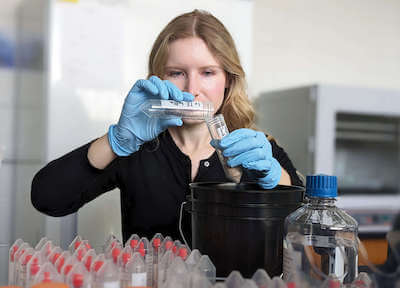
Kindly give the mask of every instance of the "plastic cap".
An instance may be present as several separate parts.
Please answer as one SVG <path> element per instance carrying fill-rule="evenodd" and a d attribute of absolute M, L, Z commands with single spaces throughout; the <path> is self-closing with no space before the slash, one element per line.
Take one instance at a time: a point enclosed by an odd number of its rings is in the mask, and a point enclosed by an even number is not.
<path fill-rule="evenodd" d="M 61 272 L 61 270 L 65 262 L 65 258 L 62 256 L 60 256 L 58 261 L 59 261 L 57 269 L 60 274 Z"/>
<path fill-rule="evenodd" d="M 173 241 L 167 241 L 165 244 L 165 249 L 167 250 L 171 249 L 173 245 Z"/>
<path fill-rule="evenodd" d="M 63 271 L 64 273 L 64 275 L 66 275 L 71 271 L 72 267 L 72 266 L 73 265 L 69 264 L 65 266 Z"/>
<path fill-rule="evenodd" d="M 83 248 L 79 248 L 81 249 L 77 250 L 77 259 L 80 261 L 82 261 L 82 259 L 87 251 L 87 250 Z"/>
<path fill-rule="evenodd" d="M 61 253 L 55 253 L 53 256 L 52 260 L 51 258 L 51 263 L 54 264 L 55 264 L 55 263 L 59 257 L 60 257 Z"/>
<path fill-rule="evenodd" d="M 75 273 L 73 276 L 73 286 L 74 288 L 78 288 L 82 287 L 84 280 L 83 275 L 78 273 Z"/>
<path fill-rule="evenodd" d="M 122 256 L 122 261 L 124 265 L 126 265 L 130 259 L 131 258 L 131 254 L 129 253 L 123 253 Z"/>
<path fill-rule="evenodd" d="M 50 272 L 46 271 L 45 273 L 44 271 L 44 277 L 43 282 L 50 282 L 51 281 L 51 277 Z"/>
<path fill-rule="evenodd" d="M 315 175 L 309 176 L 306 177 L 306 194 L 310 197 L 333 198 L 337 197 L 337 178 L 336 176 L 332 176 L 320 174 L 319 175 Z"/>
<path fill-rule="evenodd" d="M 132 247 L 133 249 L 137 246 L 138 242 L 138 240 L 136 239 L 132 239 L 130 242 L 131 249 Z"/>
<path fill-rule="evenodd" d="M 22 264 L 23 265 L 25 265 L 29 262 L 33 255 L 29 254 L 25 256 L 25 259 L 23 259 Z"/>
<path fill-rule="evenodd" d="M 330 280 L 329 283 L 329 288 L 340 288 L 341 286 L 341 285 L 340 281 L 334 280 Z"/>
<path fill-rule="evenodd" d="M 74 244 L 74 249 L 76 249 L 80 246 L 81 242 L 82 241 L 76 241 Z"/>
<path fill-rule="evenodd" d="M 11 261 L 14 262 L 15 253 L 16 253 L 19 248 L 16 244 L 12 249 L 11 256 Z"/>
<path fill-rule="evenodd" d="M 188 254 L 188 252 L 186 248 L 180 248 L 178 252 L 178 256 L 179 256 L 184 260 L 187 258 Z"/>
<path fill-rule="evenodd" d="M 97 261 L 95 262 L 93 267 L 95 272 L 96 272 L 103 266 L 104 262 L 102 261 Z"/>
<path fill-rule="evenodd" d="M 35 275 L 39 272 L 40 268 L 40 265 L 37 263 L 32 263 L 30 269 L 30 271 L 31 275 Z"/>
<path fill-rule="evenodd" d="M 88 256 L 85 263 L 84 263 L 86 268 L 87 268 L 88 271 L 90 271 L 90 267 L 92 262 L 92 256 Z"/>
<path fill-rule="evenodd" d="M 159 238 L 155 238 L 153 241 L 153 247 L 157 248 L 160 247 L 161 243 L 161 239 Z"/>
<path fill-rule="evenodd" d="M 117 248 L 113 248 L 112 252 L 112 256 L 114 263 L 116 263 L 119 255 L 120 255 L 121 251 L 120 249 L 116 247 Z"/>

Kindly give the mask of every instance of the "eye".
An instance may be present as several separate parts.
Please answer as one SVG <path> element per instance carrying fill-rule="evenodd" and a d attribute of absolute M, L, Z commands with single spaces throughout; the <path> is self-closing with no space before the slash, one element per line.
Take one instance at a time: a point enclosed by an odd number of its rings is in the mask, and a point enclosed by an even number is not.
<path fill-rule="evenodd" d="M 176 78 L 177 77 L 183 76 L 185 74 L 181 71 L 177 71 L 173 70 L 172 71 L 168 71 L 167 74 L 168 77 Z"/>
<path fill-rule="evenodd" d="M 215 74 L 215 71 L 211 70 L 204 70 L 203 73 L 203 75 L 207 76 L 211 76 Z"/>

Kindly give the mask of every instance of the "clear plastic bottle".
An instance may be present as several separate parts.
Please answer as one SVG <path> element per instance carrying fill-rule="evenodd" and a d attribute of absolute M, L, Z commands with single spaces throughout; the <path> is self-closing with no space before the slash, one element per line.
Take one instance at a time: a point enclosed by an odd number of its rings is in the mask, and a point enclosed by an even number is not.
<path fill-rule="evenodd" d="M 131 258 L 128 262 L 123 269 L 121 274 L 121 278 L 122 288 L 145 287 L 150 286 L 148 282 L 147 271 L 147 266 L 142 255 L 138 252 L 134 252 Z"/>
<path fill-rule="evenodd" d="M 314 282 L 322 281 L 326 280 L 328 276 L 338 278 L 343 283 L 350 283 L 357 277 L 358 271 L 358 250 L 357 241 L 358 225 L 356 221 L 344 211 L 335 206 L 335 202 L 337 195 L 337 180 L 335 176 L 321 175 L 316 175 L 312 176 L 307 176 L 306 187 L 308 198 L 308 203 L 304 205 L 288 216 L 285 220 L 285 231 L 283 259 L 283 270 L 285 279 L 293 278 L 293 273 L 302 273 L 309 281 Z"/>
<path fill-rule="evenodd" d="M 16 284 L 14 283 L 15 259 L 15 255 L 18 250 L 20 247 L 24 242 L 22 239 L 17 239 L 11 247 L 9 251 L 9 265 L 8 280 L 8 284 L 11 285 Z M 1 164 L 1 148 L 0 150 L 0 166 Z"/>
<path fill-rule="evenodd" d="M 97 272 L 94 273 L 93 278 L 93 285 L 90 287 L 97 288 L 120 288 L 120 278 L 118 267 L 114 264 L 112 260 L 106 260 L 103 265 L 99 268 Z"/>
<path fill-rule="evenodd" d="M 206 122 L 212 139 L 219 140 L 230 133 L 225 122 L 224 118 L 222 114 L 218 114 L 213 118 L 208 119 Z M 227 178 L 236 183 L 239 183 L 242 175 L 242 171 L 241 167 L 231 167 L 227 165 L 228 158 L 224 157 L 221 150 L 216 149 L 218 155 L 226 176 Z"/>
<path fill-rule="evenodd" d="M 163 118 L 180 117 L 184 119 L 203 120 L 207 119 L 212 117 L 214 109 L 212 103 L 204 103 L 196 101 L 190 102 L 184 101 L 180 102 L 172 100 L 150 99 L 143 103 L 140 108 L 148 117 L 153 118 Z"/>

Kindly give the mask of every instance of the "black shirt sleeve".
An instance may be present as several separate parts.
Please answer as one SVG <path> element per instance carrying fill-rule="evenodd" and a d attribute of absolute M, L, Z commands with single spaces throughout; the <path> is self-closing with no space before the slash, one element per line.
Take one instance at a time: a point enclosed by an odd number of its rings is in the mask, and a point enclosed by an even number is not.
<path fill-rule="evenodd" d="M 111 163 L 103 170 L 95 169 L 89 162 L 87 155 L 89 147 L 91 143 L 89 143 L 49 163 L 34 176 L 31 189 L 31 201 L 34 207 L 41 212 L 51 216 L 64 216 L 75 212 L 86 203 L 97 197 L 103 193 L 111 190 L 118 186 L 118 176 L 117 172 L 118 158 Z"/>

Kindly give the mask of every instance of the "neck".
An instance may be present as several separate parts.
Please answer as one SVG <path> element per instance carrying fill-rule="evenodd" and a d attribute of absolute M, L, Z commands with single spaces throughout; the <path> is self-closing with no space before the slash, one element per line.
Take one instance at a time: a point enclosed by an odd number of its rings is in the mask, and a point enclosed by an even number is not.
<path fill-rule="evenodd" d="M 185 124 L 179 127 L 171 127 L 168 129 L 172 138 L 178 147 L 185 153 L 189 154 L 200 149 L 209 148 L 213 148 L 210 144 L 211 138 L 206 123 L 202 122 L 203 123 Z"/>

